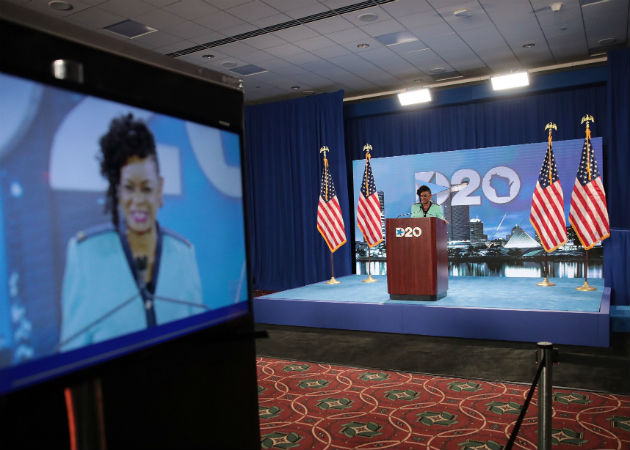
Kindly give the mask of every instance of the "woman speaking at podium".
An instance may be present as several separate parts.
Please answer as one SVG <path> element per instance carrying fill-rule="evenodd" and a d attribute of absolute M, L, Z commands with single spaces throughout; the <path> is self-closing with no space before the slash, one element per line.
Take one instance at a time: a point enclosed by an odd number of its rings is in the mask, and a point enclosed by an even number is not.
<path fill-rule="evenodd" d="M 431 200 L 432 196 L 431 189 L 425 185 L 421 185 L 416 192 L 421 202 L 413 204 L 411 208 L 411 218 L 428 217 L 435 217 L 444 220 L 444 215 L 441 206 L 432 202 Z"/>
<path fill-rule="evenodd" d="M 78 233 L 69 240 L 62 292 L 62 317 L 60 341 L 58 348 L 62 351 L 90 344 L 185 317 L 209 308 L 202 304 L 201 283 L 193 246 L 184 238 L 158 224 L 157 213 L 162 204 L 163 179 L 160 175 L 155 142 L 152 133 L 144 123 L 127 114 L 112 120 L 107 133 L 100 138 L 100 172 L 108 181 L 105 210 L 111 213 L 111 223 L 94 227 Z"/>

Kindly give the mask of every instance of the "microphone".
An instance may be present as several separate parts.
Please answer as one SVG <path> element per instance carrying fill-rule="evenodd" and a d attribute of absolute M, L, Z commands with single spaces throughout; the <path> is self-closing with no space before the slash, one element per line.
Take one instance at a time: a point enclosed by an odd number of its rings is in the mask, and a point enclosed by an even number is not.
<path fill-rule="evenodd" d="M 174 303 L 197 307 L 207 310 L 211 309 L 208 306 L 198 303 L 191 302 L 152 294 L 146 287 L 146 274 L 148 263 L 147 256 L 139 257 L 134 259 L 138 275 L 138 279 L 137 281 L 139 290 L 142 295 L 144 306 L 146 311 L 152 311 L 153 320 L 155 320 L 155 306 L 153 300 L 157 300 Z"/>
<path fill-rule="evenodd" d="M 134 262 L 136 267 L 137 277 L 136 281 L 141 295 L 146 316 L 147 328 L 152 327 L 157 324 L 155 312 L 154 303 L 151 297 L 152 297 L 146 286 L 146 276 L 148 265 L 148 258 L 145 256 L 135 258 Z"/>

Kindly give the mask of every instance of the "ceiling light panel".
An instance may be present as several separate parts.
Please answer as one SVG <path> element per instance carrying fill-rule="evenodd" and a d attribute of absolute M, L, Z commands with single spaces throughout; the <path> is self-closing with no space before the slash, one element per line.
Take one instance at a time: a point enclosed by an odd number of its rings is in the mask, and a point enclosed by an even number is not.
<path fill-rule="evenodd" d="M 529 78 L 527 72 L 519 72 L 510 74 L 507 75 L 495 76 L 491 78 L 491 83 L 494 91 L 504 90 L 521 87 L 528 86 L 529 84 Z"/>
<path fill-rule="evenodd" d="M 413 90 L 400 93 L 398 95 L 398 99 L 401 105 L 402 106 L 406 106 L 416 104 L 429 102 L 432 100 L 431 95 L 429 89 L 424 88 L 422 89 Z"/>

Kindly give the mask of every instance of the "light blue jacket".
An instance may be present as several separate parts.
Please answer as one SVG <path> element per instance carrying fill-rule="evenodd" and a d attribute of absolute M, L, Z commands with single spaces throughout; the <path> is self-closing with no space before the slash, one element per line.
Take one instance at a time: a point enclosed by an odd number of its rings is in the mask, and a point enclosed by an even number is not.
<path fill-rule="evenodd" d="M 130 260 L 130 252 L 125 253 L 125 245 L 113 225 L 103 225 L 79 233 L 69 240 L 62 292 L 62 318 L 59 348 L 63 351 L 102 341 L 125 334 L 147 328 L 147 321 L 143 300 L 134 276 L 135 267 Z M 201 283 L 193 246 L 185 239 L 173 232 L 159 227 L 158 242 L 155 259 L 153 279 L 157 281 L 153 302 L 157 325 L 186 317 L 192 314 L 203 312 Z"/>
<path fill-rule="evenodd" d="M 430 206 L 425 217 L 424 212 L 421 203 L 416 203 L 412 205 L 411 212 L 411 218 L 426 217 L 434 217 L 444 219 L 444 215 L 441 206 L 432 202 Z"/>

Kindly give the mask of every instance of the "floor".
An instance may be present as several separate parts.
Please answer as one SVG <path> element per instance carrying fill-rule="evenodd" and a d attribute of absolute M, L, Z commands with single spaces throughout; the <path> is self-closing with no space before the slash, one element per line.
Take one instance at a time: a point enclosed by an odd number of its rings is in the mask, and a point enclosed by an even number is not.
<path fill-rule="evenodd" d="M 532 384 L 536 369 L 536 345 L 532 343 L 469 339 L 315 328 L 262 324 L 256 324 L 257 330 L 267 332 L 268 337 L 257 339 L 257 355 L 298 360 L 333 363 L 366 368 L 388 369 L 457 377 Z M 601 348 L 564 345 L 557 345 L 559 363 L 552 368 L 553 386 L 620 394 L 630 394 L 630 333 L 612 333 L 610 348 Z"/>

